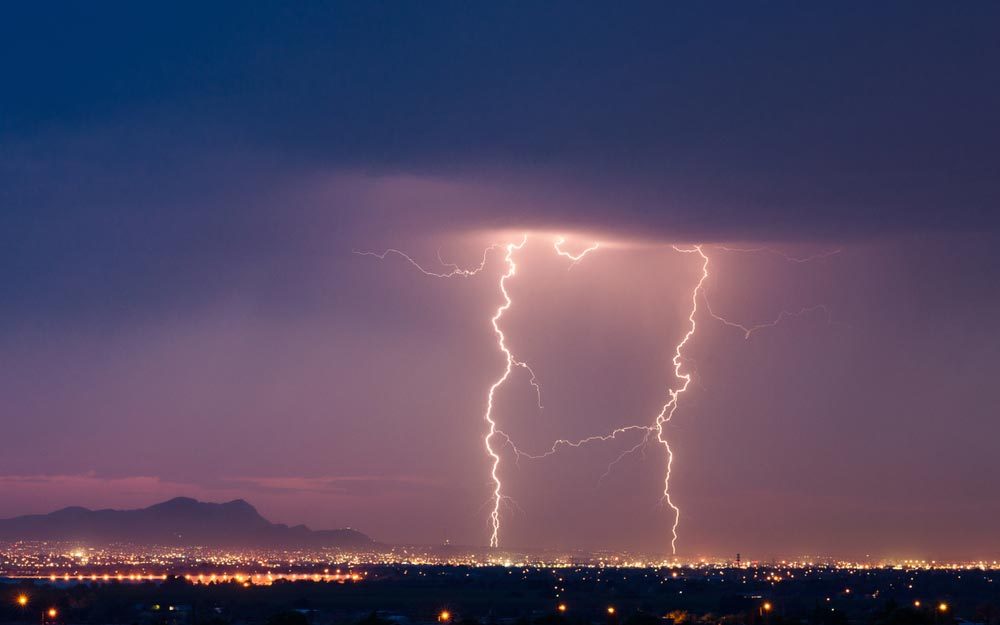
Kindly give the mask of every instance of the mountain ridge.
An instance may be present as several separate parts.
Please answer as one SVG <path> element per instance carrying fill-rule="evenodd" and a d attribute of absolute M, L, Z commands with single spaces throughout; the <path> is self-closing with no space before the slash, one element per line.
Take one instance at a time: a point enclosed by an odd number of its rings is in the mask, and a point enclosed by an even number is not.
<path fill-rule="evenodd" d="M 220 503 L 204 502 L 188 497 L 177 497 L 143 508 L 120 510 L 108 508 L 93 510 L 79 506 L 70 506 L 44 514 L 25 515 L 0 520 L 0 540 L 34 540 L 79 541 L 91 544 L 125 543 L 219 547 L 267 547 L 358 548 L 370 546 L 375 542 L 368 536 L 354 529 L 313 530 L 305 525 L 290 526 L 268 521 L 247 500 L 237 499 Z"/>

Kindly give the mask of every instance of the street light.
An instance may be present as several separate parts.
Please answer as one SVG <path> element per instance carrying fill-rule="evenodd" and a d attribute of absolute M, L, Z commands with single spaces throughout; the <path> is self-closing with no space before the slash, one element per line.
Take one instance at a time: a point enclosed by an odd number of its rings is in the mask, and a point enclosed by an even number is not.
<path fill-rule="evenodd" d="M 19 606 L 23 608 L 27 606 L 29 599 L 26 594 L 22 594 L 17 597 L 16 601 Z"/>
<path fill-rule="evenodd" d="M 557 607 L 558 612 L 563 613 L 567 612 L 567 607 L 565 603 L 559 603 Z"/>
<path fill-rule="evenodd" d="M 947 603 L 943 602 L 941 602 L 938 606 L 938 608 L 939 612 L 944 613 L 948 611 L 949 607 Z"/>
<path fill-rule="evenodd" d="M 451 619 L 451 613 L 447 610 L 442 610 L 438 616 L 438 621 L 444 623 L 448 623 Z"/>
<path fill-rule="evenodd" d="M 763 606 L 762 606 L 764 611 L 766 612 L 770 612 L 773 608 L 772 604 L 769 602 L 764 602 Z"/>
<path fill-rule="evenodd" d="M 610 616 L 614 616 L 616 612 L 616 608 L 613 606 L 608 606 L 607 611 L 608 615 Z"/>

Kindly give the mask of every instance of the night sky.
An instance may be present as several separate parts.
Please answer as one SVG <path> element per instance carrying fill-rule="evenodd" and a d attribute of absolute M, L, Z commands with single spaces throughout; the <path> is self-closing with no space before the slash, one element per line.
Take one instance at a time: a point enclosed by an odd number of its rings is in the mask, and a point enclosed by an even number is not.
<path fill-rule="evenodd" d="M 487 389 L 504 367 L 488 320 L 501 302 L 502 252 L 491 254 L 481 275 L 447 280 L 424 276 L 398 256 L 380 260 L 351 251 L 399 248 L 436 271 L 439 259 L 475 266 L 488 244 L 528 239 L 508 288 L 514 303 L 501 322 L 511 348 L 533 367 L 543 390 L 541 411 L 521 370 L 498 395 L 496 421 L 529 452 L 544 452 L 555 438 L 581 438 L 653 419 L 676 381 L 670 360 L 686 326 L 699 259 L 671 248 L 701 244 L 712 262 L 705 293 L 715 312 L 742 323 L 766 323 L 783 311 L 825 305 L 746 338 L 700 311 L 684 362 L 694 379 L 667 431 L 675 453 L 672 495 L 682 509 L 679 555 L 1000 557 L 1000 425 L 996 387 L 1000 369 L 1000 4 L 919 2 L 573 3 L 62 3 L 0 10 L 0 517 L 66 507 L 136 507 L 181 494 L 216 501 L 245 497 L 271 520 L 322 527 L 352 526 L 386 542 L 486 544 L 491 487 L 482 416 Z M 667 553 L 671 515 L 659 502 L 665 461 L 657 445 L 627 457 L 598 483 L 608 463 L 638 438 L 518 463 L 505 449 L 500 472 L 515 504 L 505 509 L 501 542 L 510 547 L 622 548 Z M 572 267 L 551 248 L 560 233 L 575 252 L 598 240 L 603 247 Z M 815 260 L 794 263 L 771 251 L 732 252 L 720 248 L 765 248 Z"/>

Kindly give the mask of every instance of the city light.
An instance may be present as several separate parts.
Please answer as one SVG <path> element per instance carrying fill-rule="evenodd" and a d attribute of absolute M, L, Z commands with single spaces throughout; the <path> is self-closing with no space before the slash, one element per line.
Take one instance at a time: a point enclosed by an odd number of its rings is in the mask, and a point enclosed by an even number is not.
<path fill-rule="evenodd" d="M 50 608 L 47 612 L 47 616 L 51 619 L 55 619 L 58 615 L 58 612 L 56 608 Z"/>
<path fill-rule="evenodd" d="M 634 553 L 610 551 L 596 554 L 506 551 L 500 554 L 486 547 L 454 549 L 445 554 L 432 547 L 373 546 L 370 551 L 358 552 L 261 548 L 245 550 L 168 546 L 138 548 L 130 545 L 107 546 L 88 550 L 89 566 L 83 570 L 62 543 L 20 541 L 0 544 L 5 572 L 24 581 L 52 582 L 54 587 L 85 585 L 97 593 L 132 592 L 116 588 L 115 580 L 155 588 L 176 577 L 192 585 L 213 583 L 234 588 L 261 588 L 284 581 L 347 585 L 342 592 L 364 592 L 361 586 L 393 580 L 400 582 L 468 584 L 471 579 L 490 584 L 542 584 L 555 593 L 531 609 L 554 611 L 558 620 L 569 618 L 569 602 L 573 600 L 574 613 L 608 625 L 627 619 L 630 607 L 620 614 L 618 590 L 633 585 L 656 584 L 682 608 L 689 601 L 697 603 L 706 595 L 703 586 L 756 598 L 743 616 L 764 623 L 780 616 L 774 600 L 808 583 L 817 603 L 850 619 L 883 602 L 893 592 L 913 593 L 901 603 L 900 616 L 920 610 L 941 620 L 966 615 L 945 596 L 960 596 L 943 583 L 919 589 L 929 600 L 915 597 L 920 575 L 934 571 L 964 582 L 992 585 L 1000 578 L 1000 561 L 945 562 L 912 560 L 836 561 L 794 560 L 765 563 L 747 560 L 734 570 L 731 558 L 659 559 Z M 34 625 L 56 625 L 74 617 L 60 609 L 52 616 L 47 608 L 63 605 L 59 596 L 42 596 L 24 586 L 9 589 L 6 600 L 12 613 L 21 613 L 23 623 L 36 605 Z M 451 612 L 450 595 L 439 596 L 424 619 L 447 625 L 478 615 Z M 784 604 L 780 614 L 795 619 L 800 607 Z M 172 614 L 181 607 L 166 601 L 157 612 Z M 583 583 L 589 600 L 574 599 Z M 838 596 L 852 599 L 843 605 L 835 604 Z M 777 584 L 787 589 L 772 590 Z"/>

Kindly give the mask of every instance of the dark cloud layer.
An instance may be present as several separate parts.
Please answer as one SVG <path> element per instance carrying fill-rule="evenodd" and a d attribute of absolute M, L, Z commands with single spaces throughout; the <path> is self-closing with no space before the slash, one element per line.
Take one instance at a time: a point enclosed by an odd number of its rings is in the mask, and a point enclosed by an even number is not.
<path fill-rule="evenodd" d="M 2 41 L 7 93 L 0 111 L 0 133 L 8 141 L 123 123 L 119 145 L 109 146 L 96 158 L 110 170 L 94 174 L 98 182 L 139 159 L 168 178 L 150 185 L 160 193 L 184 183 L 172 169 L 192 151 L 263 152 L 281 167 L 303 170 L 348 168 L 383 173 L 531 176 L 555 179 L 592 198 L 588 206 L 548 206 L 549 219 L 602 226 L 625 223 L 653 229 L 719 232 L 766 237 L 850 235 L 918 228 L 970 229 L 996 226 L 999 83 L 995 70 L 1000 54 L 993 27 L 999 15 L 993 3 L 967 3 L 946 7 L 933 3 L 849 3 L 820 7 L 789 3 L 634 4 L 629 7 L 559 2 L 540 5 L 441 3 L 429 5 L 341 4 L 278 6 L 175 4 L 154 8 L 124 4 L 72 5 L 56 15 L 42 8 L 7 8 Z M 547 219 L 513 206 L 505 220 L 512 225 Z M 144 133 L 152 145 L 125 138 Z M 65 148 L 57 141 L 48 143 L 50 153 Z"/>
<path fill-rule="evenodd" d="M 322 224 L 331 246 L 355 247 L 381 229 L 390 241 L 393 229 L 528 228 L 586 229 L 667 240 L 837 241 L 885 234 L 995 230 L 997 223 L 1000 86 L 994 3 L 804 6 L 796 3 L 609 6 L 571 2 L 530 6 L 454 3 L 427 5 L 331 4 L 302 6 L 179 3 L 152 8 L 127 3 L 69 4 L 56 13 L 42 7 L 6 7 L 0 36 L 0 57 L 7 87 L 0 108 L 3 306 L 63 296 L 105 302 L 122 287 L 142 301 L 179 288 L 215 291 L 254 269 L 258 258 L 280 260 L 291 272 L 316 261 L 307 236 Z M 365 180 L 375 188 L 385 176 L 409 176 L 438 184 L 397 187 L 391 194 L 359 190 Z M 347 190 L 336 176 L 346 172 L 356 178 Z"/>

